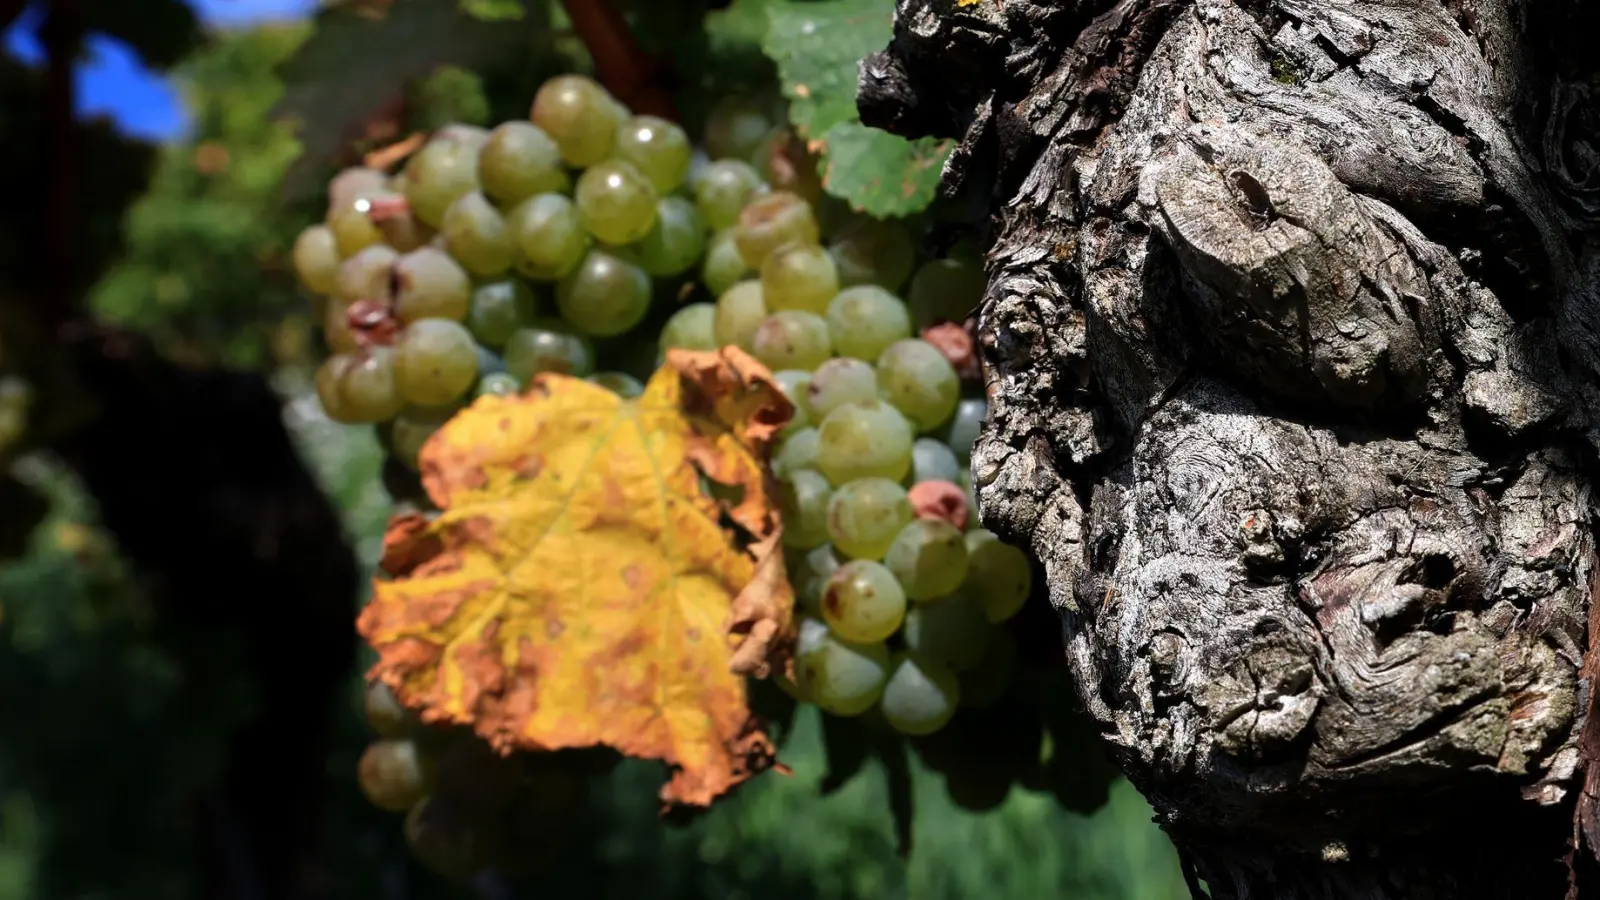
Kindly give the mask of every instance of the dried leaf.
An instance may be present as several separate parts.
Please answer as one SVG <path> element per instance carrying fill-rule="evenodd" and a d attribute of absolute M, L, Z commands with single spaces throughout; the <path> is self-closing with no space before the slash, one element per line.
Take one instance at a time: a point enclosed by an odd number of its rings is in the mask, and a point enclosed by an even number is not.
<path fill-rule="evenodd" d="M 378 581 L 358 628 L 381 656 L 373 672 L 428 721 L 468 724 L 498 749 L 552 749 L 605 744 L 631 756 L 664 760 L 676 769 L 662 796 L 669 804 L 704 805 L 772 763 L 773 745 L 749 707 L 743 673 L 764 674 L 781 656 L 793 599 L 783 569 L 775 489 L 765 463 L 775 436 L 794 411 L 763 367 L 735 348 L 712 353 L 672 352 L 639 399 L 627 402 L 593 383 L 557 375 L 540 375 L 523 397 L 483 397 L 431 437 L 420 456 L 424 485 L 441 513 L 430 522 L 415 516 L 397 517 L 388 536 L 384 565 L 392 578 Z"/>

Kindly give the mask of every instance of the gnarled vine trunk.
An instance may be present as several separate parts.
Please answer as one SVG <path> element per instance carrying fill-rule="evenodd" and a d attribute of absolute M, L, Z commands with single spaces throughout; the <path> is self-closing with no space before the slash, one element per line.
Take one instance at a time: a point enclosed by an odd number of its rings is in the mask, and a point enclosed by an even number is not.
<path fill-rule="evenodd" d="M 1592 597 L 1600 583 L 1595 540 L 1596 449 L 1600 444 L 1600 21 L 1600 2 L 1573 0 L 898 0 L 894 43 L 865 62 L 859 101 L 865 121 L 905 134 L 959 138 L 944 181 L 985 213 L 990 285 L 980 315 L 980 345 L 988 368 L 991 420 L 972 462 L 985 524 L 1033 549 L 1046 567 L 1082 700 L 1118 762 L 1152 802 L 1196 880 L 1215 898 L 1561 898 L 1568 889 L 1567 853 L 1590 810 L 1583 783 L 1590 679 L 1584 669 Z"/>

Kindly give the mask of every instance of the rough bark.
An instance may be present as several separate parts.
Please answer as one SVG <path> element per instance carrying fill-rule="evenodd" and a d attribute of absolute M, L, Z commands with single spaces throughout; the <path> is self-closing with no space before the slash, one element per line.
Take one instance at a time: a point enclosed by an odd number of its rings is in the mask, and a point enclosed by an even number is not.
<path fill-rule="evenodd" d="M 960 139 L 944 183 L 984 211 L 990 283 L 979 320 L 992 414 L 973 461 L 984 523 L 1031 548 L 1045 565 L 1082 701 L 1118 762 L 1151 801 L 1194 876 L 1217 898 L 1559 898 L 1565 893 L 1590 689 L 1582 669 L 1597 567 L 1594 484 L 1600 435 L 1600 135 L 1600 3 L 1561 0 L 898 0 L 894 43 L 863 63 L 860 108 L 869 125 Z"/>

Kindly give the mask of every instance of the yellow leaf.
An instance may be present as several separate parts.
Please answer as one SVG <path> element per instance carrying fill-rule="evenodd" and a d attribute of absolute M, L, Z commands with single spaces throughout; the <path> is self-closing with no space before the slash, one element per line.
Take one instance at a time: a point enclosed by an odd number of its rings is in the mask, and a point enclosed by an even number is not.
<path fill-rule="evenodd" d="M 704 805 L 773 762 L 772 744 L 748 708 L 744 673 L 764 675 L 778 659 L 793 600 L 782 566 L 779 517 L 767 459 L 774 436 L 794 411 L 763 367 L 735 348 L 712 353 L 673 352 L 636 401 L 625 401 L 600 386 L 566 376 L 540 375 L 523 397 L 482 397 L 433 436 L 420 454 L 424 485 L 441 512 L 431 521 L 416 515 L 396 517 L 386 538 L 384 570 L 358 629 L 381 656 L 373 672 L 428 721 L 467 724 L 501 751 L 608 745 L 630 756 L 665 760 L 675 771 L 661 794 L 667 803 Z"/>

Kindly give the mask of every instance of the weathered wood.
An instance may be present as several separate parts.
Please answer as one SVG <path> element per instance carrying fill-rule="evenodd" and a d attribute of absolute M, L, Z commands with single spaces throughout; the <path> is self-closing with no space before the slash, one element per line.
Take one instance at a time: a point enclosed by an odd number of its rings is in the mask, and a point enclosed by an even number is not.
<path fill-rule="evenodd" d="M 1600 12 L 1583 0 L 989 0 L 898 0 L 894 43 L 862 64 L 863 118 L 904 134 L 959 137 L 945 185 L 986 207 L 990 284 L 979 323 L 992 415 L 973 462 L 984 523 L 1033 549 L 1045 565 L 1083 703 L 1213 898 L 1560 898 L 1591 687 L 1581 675 L 1597 566 L 1594 487 L 1600 421 Z"/>

